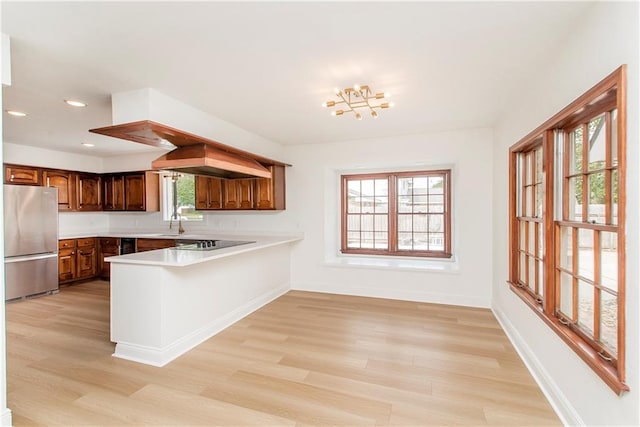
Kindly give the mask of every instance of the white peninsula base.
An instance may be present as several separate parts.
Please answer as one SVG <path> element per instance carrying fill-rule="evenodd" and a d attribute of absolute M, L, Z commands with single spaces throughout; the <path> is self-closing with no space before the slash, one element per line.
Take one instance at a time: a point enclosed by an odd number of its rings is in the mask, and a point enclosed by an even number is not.
<path fill-rule="evenodd" d="M 169 249 L 108 258 L 111 263 L 111 340 L 116 343 L 114 356 L 156 366 L 162 366 L 259 308 L 290 290 L 290 244 L 285 244 L 299 239 L 284 240 L 279 243 L 266 245 L 255 244 L 215 251 L 205 260 L 201 253 L 190 254 L 176 249 Z M 184 262 L 190 256 L 200 257 L 195 263 Z M 180 257 L 174 263 L 172 257 Z"/>

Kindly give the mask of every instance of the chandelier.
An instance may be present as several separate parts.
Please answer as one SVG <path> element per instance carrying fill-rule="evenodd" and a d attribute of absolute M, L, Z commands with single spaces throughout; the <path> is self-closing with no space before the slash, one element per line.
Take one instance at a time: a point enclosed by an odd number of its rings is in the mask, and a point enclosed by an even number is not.
<path fill-rule="evenodd" d="M 341 90 L 336 88 L 335 93 L 340 100 L 336 101 L 328 101 L 322 104 L 322 106 L 328 108 L 344 104 L 343 108 L 332 111 L 331 115 L 336 116 L 340 116 L 346 113 L 354 112 L 354 117 L 358 120 L 362 120 L 362 114 L 355 109 L 363 108 L 368 109 L 373 118 L 377 118 L 378 114 L 374 109 L 385 109 L 393 107 L 394 103 L 384 102 L 377 104 L 371 100 L 376 100 L 388 98 L 391 94 L 382 92 L 373 94 L 368 85 L 355 85 L 352 87 Z"/>

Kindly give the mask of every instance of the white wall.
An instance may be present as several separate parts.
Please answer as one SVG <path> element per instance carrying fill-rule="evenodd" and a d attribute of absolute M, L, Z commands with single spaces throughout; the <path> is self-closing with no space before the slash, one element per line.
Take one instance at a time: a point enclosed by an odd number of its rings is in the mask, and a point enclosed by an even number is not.
<path fill-rule="evenodd" d="M 41 167 L 54 168 L 86 172 L 101 173 L 103 168 L 101 158 L 85 155 L 63 152 L 35 147 L 4 142 L 3 147 L 4 162 Z"/>
<path fill-rule="evenodd" d="M 581 21 L 572 22 L 572 34 L 551 53 L 548 64 L 540 63 L 539 79 L 523 89 L 495 131 L 493 188 L 494 204 L 493 308 L 525 357 L 563 418 L 568 424 L 605 425 L 639 425 L 640 389 L 639 323 L 640 297 L 638 283 L 640 259 L 639 218 L 639 177 L 640 151 L 638 142 L 639 92 L 638 29 L 639 15 L 637 2 L 622 3 L 598 2 Z M 506 283 L 508 276 L 508 151 L 509 147 L 624 63 L 628 64 L 628 112 L 627 159 L 628 163 L 627 204 L 627 294 L 626 341 L 627 383 L 632 390 L 620 398 L 515 295 L 510 291 Z"/>
<path fill-rule="evenodd" d="M 293 168 L 287 180 L 288 192 L 288 209 L 305 233 L 305 240 L 296 245 L 293 253 L 292 282 L 294 288 L 317 291 L 477 306 L 489 306 L 491 284 L 491 201 L 492 133 L 488 128 L 354 141 L 342 143 L 294 146 L 288 149 Z M 403 169 L 416 170 L 430 166 L 451 166 L 453 170 L 452 182 L 453 220 L 455 266 L 453 272 L 444 272 L 338 266 L 332 263 L 339 251 L 339 176 L 341 171 L 355 171 Z"/>

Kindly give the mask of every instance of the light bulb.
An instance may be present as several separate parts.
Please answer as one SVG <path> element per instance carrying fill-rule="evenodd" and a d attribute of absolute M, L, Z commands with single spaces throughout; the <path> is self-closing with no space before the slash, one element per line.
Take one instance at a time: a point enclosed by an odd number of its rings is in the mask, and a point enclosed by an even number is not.
<path fill-rule="evenodd" d="M 376 93 L 375 96 L 376 99 L 381 99 L 385 97 L 385 93 Z"/>
<path fill-rule="evenodd" d="M 362 115 L 359 113 L 355 113 L 355 117 L 357 120 L 361 120 L 362 119 Z"/>
<path fill-rule="evenodd" d="M 342 110 L 335 110 L 337 111 L 332 111 L 331 114 L 332 116 L 336 116 L 343 115 L 344 111 Z"/>
<path fill-rule="evenodd" d="M 380 108 L 384 109 L 389 108 L 389 103 L 382 103 L 381 105 L 380 103 Z"/>
<path fill-rule="evenodd" d="M 391 97 L 391 93 L 389 92 L 384 92 L 384 98 L 388 98 Z"/>
<path fill-rule="evenodd" d="M 378 116 L 377 112 L 373 111 L 371 111 L 371 115 L 373 118 L 377 118 Z"/>
<path fill-rule="evenodd" d="M 361 87 L 360 89 L 360 85 L 356 84 L 353 87 L 354 90 L 356 91 L 360 91 Z"/>
<path fill-rule="evenodd" d="M 335 94 L 338 95 L 342 92 L 341 91 L 339 88 L 336 87 L 333 89 Z"/>
<path fill-rule="evenodd" d="M 322 106 L 326 108 L 327 107 L 333 107 L 335 105 L 335 101 L 327 101 L 322 104 Z"/>
<path fill-rule="evenodd" d="M 395 103 L 394 102 L 390 102 L 389 104 L 389 108 L 391 108 L 395 106 Z"/>

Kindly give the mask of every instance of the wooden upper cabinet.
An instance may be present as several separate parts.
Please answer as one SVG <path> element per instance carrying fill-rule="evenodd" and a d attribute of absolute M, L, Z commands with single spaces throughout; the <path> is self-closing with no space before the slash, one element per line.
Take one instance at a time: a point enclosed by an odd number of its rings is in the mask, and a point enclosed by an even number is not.
<path fill-rule="evenodd" d="M 103 209 L 108 211 L 112 210 L 121 211 L 125 209 L 125 198 L 124 175 L 107 175 L 103 177 Z"/>
<path fill-rule="evenodd" d="M 259 210 L 285 210 L 285 166 L 273 165 L 268 167 L 272 174 L 272 178 L 259 178 L 255 180 L 254 185 L 255 189 L 254 193 L 255 203 L 255 208 Z"/>
<path fill-rule="evenodd" d="M 58 188 L 58 211 L 70 211 L 75 209 L 76 197 L 75 177 L 70 171 L 43 170 L 43 182 L 45 186 L 50 187 Z"/>
<path fill-rule="evenodd" d="M 124 175 L 125 206 L 125 210 L 130 211 L 159 211 L 159 175 L 152 172 L 148 171 L 144 172 Z"/>
<path fill-rule="evenodd" d="M 199 210 L 208 210 L 223 209 L 223 181 L 221 178 L 217 178 L 201 176 L 195 176 L 195 208 Z"/>
<path fill-rule="evenodd" d="M 12 184 L 35 185 L 41 185 L 41 169 L 36 167 L 23 166 L 19 165 L 7 165 L 4 166 L 5 172 L 5 176 L 4 180 L 5 184 Z"/>
<path fill-rule="evenodd" d="M 86 174 L 82 173 L 77 175 L 77 209 L 81 211 L 98 211 L 102 210 L 102 185 L 101 176 L 94 174 Z"/>
<path fill-rule="evenodd" d="M 254 209 L 253 198 L 253 179 L 228 179 L 223 181 L 223 187 L 224 209 Z"/>

